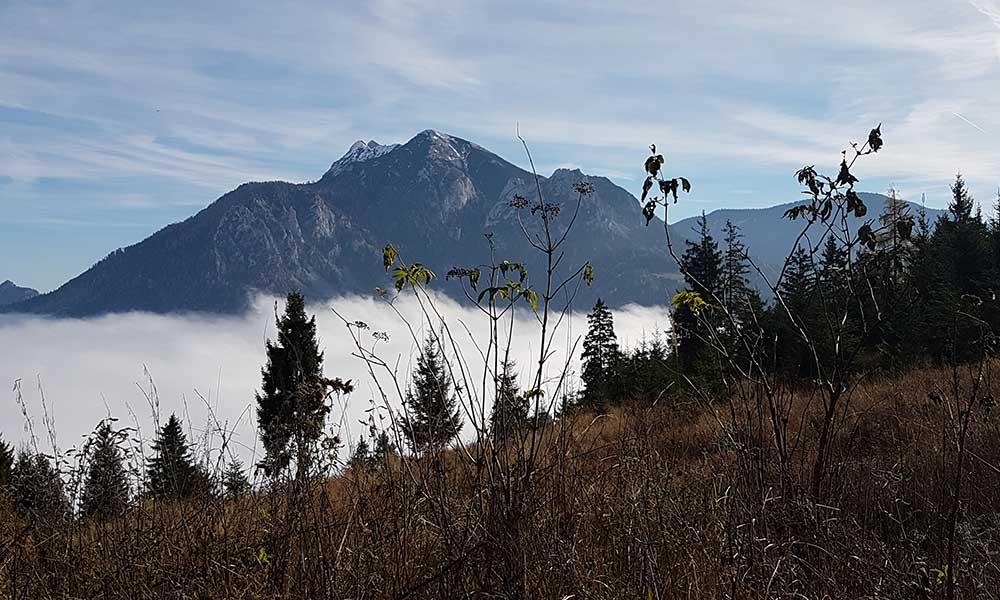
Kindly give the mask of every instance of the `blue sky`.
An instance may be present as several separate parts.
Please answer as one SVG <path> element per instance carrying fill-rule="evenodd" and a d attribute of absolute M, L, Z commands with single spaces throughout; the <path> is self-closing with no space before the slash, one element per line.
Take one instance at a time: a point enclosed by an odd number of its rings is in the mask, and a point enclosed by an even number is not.
<path fill-rule="evenodd" d="M 47 292 L 116 248 L 135 243 L 168 223 L 186 218 L 244 180 L 314 181 L 357 139 L 400 142 L 429 127 L 473 140 L 518 164 L 526 163 L 513 135 L 518 122 L 542 172 L 567 165 L 610 177 L 633 192 L 639 187 L 647 144 L 654 142 L 667 154 L 669 171 L 692 179 L 694 192 L 674 209 L 670 220 L 721 207 L 766 206 L 796 198 L 793 171 L 807 162 L 834 169 L 841 149 L 882 121 L 886 149 L 856 169 L 865 190 L 882 191 L 892 184 L 909 199 L 943 207 L 953 174 L 961 170 L 979 201 L 991 206 L 1000 178 L 1000 2 L 889 0 L 881 2 L 587 2 L 335 2 L 166 2 L 3 0 L 0 4 L 0 276 Z"/>

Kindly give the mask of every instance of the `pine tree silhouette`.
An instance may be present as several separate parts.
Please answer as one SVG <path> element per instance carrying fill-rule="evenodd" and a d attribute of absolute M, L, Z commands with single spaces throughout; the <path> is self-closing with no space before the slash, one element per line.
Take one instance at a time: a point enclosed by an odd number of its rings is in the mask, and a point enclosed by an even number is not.
<path fill-rule="evenodd" d="M 105 420 L 98 427 L 89 445 L 87 474 L 81 496 L 80 507 L 81 515 L 85 517 L 110 518 L 124 514 L 129 504 L 129 487 L 123 455 L 119 446 L 125 433 L 112 429 L 110 420 Z"/>
<path fill-rule="evenodd" d="M 222 487 L 224 496 L 230 499 L 241 497 L 248 493 L 251 489 L 251 485 L 245 471 L 243 463 L 239 459 L 233 458 L 227 464 L 226 469 L 223 475 Z"/>
<path fill-rule="evenodd" d="M 350 459 L 350 467 L 357 469 L 365 469 L 369 467 L 372 461 L 372 456 L 370 447 L 365 437 L 361 436 L 356 444 Z"/>
<path fill-rule="evenodd" d="M 319 438 L 329 409 L 323 387 L 322 370 L 323 355 L 318 346 L 315 317 L 306 317 L 304 296 L 295 292 L 288 294 L 284 314 L 277 318 L 277 342 L 266 341 L 267 362 L 262 371 L 262 390 L 256 395 L 258 426 L 265 453 L 261 466 L 266 474 L 275 476 L 296 460 L 298 473 L 303 474 L 308 467 L 310 445 Z"/>
<path fill-rule="evenodd" d="M 686 249 L 680 260 L 685 279 L 686 289 L 699 294 L 706 303 L 711 303 L 722 294 L 722 263 L 723 257 L 716 242 L 709 232 L 706 218 L 704 211 L 698 221 L 696 242 L 686 241 Z M 673 319 L 681 367 L 686 373 L 694 373 L 705 351 L 707 332 L 703 331 L 704 325 L 688 306 L 680 305 L 674 312 Z"/>
<path fill-rule="evenodd" d="M 456 399 L 451 393 L 451 386 L 444 362 L 432 337 L 428 337 L 420 353 L 411 388 L 407 391 L 406 402 L 409 415 L 408 421 L 403 427 L 413 452 L 422 452 L 441 449 L 458 436 L 462 426 Z"/>
<path fill-rule="evenodd" d="M 528 419 L 529 411 L 529 400 L 520 393 L 516 375 L 514 372 L 515 364 L 513 360 L 505 360 L 502 365 L 502 369 L 496 380 L 496 397 L 490 416 L 490 427 L 496 441 L 504 440 L 512 431 L 524 426 Z"/>
<path fill-rule="evenodd" d="M 617 385 L 617 375 L 620 365 L 621 357 L 611 312 L 600 297 L 588 317 L 588 331 L 584 339 L 582 356 L 583 362 L 581 377 L 584 388 L 581 398 L 583 405 L 599 412 L 605 411 L 609 403 L 620 399 L 620 391 Z"/>
<path fill-rule="evenodd" d="M 70 507 L 63 482 L 58 471 L 54 468 L 49 458 L 41 454 L 21 450 L 12 468 L 10 490 L 15 510 L 20 514 L 38 523 L 53 526 L 63 522 L 69 517 Z"/>
<path fill-rule="evenodd" d="M 180 421 L 175 414 L 171 414 L 167 421 L 157 433 L 157 437 L 153 444 L 153 455 L 147 467 L 147 491 L 153 498 L 178 498 L 191 496 L 198 490 L 201 479 Z"/>

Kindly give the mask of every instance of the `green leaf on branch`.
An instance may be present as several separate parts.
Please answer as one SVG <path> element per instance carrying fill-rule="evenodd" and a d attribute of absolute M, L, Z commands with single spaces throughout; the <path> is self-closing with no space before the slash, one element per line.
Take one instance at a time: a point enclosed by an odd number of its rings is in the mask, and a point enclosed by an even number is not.
<path fill-rule="evenodd" d="M 704 300 L 698 292 L 687 290 L 683 290 L 674 295 L 671 302 L 674 307 L 684 307 L 697 314 L 708 307 L 708 303 Z"/>
<path fill-rule="evenodd" d="M 539 295 L 536 291 L 530 289 L 526 289 L 522 291 L 521 295 L 527 300 L 533 311 L 537 311 Z"/>
<path fill-rule="evenodd" d="M 397 256 L 397 251 L 396 247 L 392 244 L 387 244 L 383 250 L 383 264 L 387 272 L 394 262 Z"/>

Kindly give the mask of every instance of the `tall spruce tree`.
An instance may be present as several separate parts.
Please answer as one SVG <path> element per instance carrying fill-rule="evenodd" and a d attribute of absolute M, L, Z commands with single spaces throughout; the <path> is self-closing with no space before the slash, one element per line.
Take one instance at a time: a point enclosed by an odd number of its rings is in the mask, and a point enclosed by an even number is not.
<path fill-rule="evenodd" d="M 621 358 L 617 337 L 615 333 L 612 313 L 600 297 L 588 317 L 588 331 L 584 339 L 582 356 L 583 362 L 581 377 L 584 388 L 580 398 L 582 406 L 601 412 L 605 411 L 610 403 L 620 401 L 620 388 L 617 384 Z"/>
<path fill-rule="evenodd" d="M 831 294 L 844 287 L 848 276 L 848 252 L 833 235 L 827 235 L 820 260 L 820 270 L 817 283 L 822 284 L 824 293 Z"/>
<path fill-rule="evenodd" d="M 776 354 L 777 368 L 782 371 L 804 376 L 812 373 L 815 365 L 807 342 L 802 336 L 800 329 L 815 340 L 819 321 L 814 305 L 816 286 L 816 271 L 810 253 L 800 246 L 790 256 L 778 288 L 781 303 L 775 303 L 774 310 L 776 314 L 774 319 L 777 337 Z"/>
<path fill-rule="evenodd" d="M 914 232 L 916 226 L 908 204 L 900 198 L 895 190 L 890 187 L 884 208 L 879 217 L 881 228 L 874 251 L 864 253 L 861 257 L 862 272 L 866 275 L 863 287 L 869 292 L 861 297 L 867 319 L 867 332 L 860 327 L 855 328 L 857 337 L 866 336 L 870 347 L 877 348 L 884 366 L 893 368 L 898 367 L 912 360 L 912 348 L 908 347 L 909 330 L 919 309 L 917 303 L 923 303 L 927 299 L 917 297 L 912 292 L 909 275 L 915 255 Z M 860 315 L 853 315 L 859 324 L 862 320 Z"/>
<path fill-rule="evenodd" d="M 515 371 L 514 373 L 515 363 L 511 360 L 505 360 L 496 379 L 496 397 L 490 416 L 490 425 L 495 439 L 499 441 L 504 439 L 513 431 L 525 425 L 529 415 L 529 400 L 520 392 Z"/>
<path fill-rule="evenodd" d="M 721 298 L 724 304 L 731 310 L 736 310 L 744 303 L 751 290 L 747 276 L 751 270 L 748 263 L 746 247 L 742 240 L 743 236 L 738 227 L 727 219 L 724 229 L 725 236 L 721 270 Z"/>
<path fill-rule="evenodd" d="M 222 481 L 222 492 L 225 498 L 232 499 L 244 496 L 250 491 L 251 485 L 246 473 L 243 463 L 238 459 L 234 458 L 227 462 Z"/>
<path fill-rule="evenodd" d="M 47 526 L 54 526 L 66 520 L 70 514 L 70 506 L 63 481 L 49 458 L 41 454 L 20 450 L 12 469 L 10 490 L 15 510 L 24 517 Z"/>
<path fill-rule="evenodd" d="M 373 451 L 373 459 L 379 460 L 383 460 L 388 456 L 397 454 L 397 448 L 396 444 L 392 439 L 387 432 L 383 430 L 374 436 L 375 444 Z"/>
<path fill-rule="evenodd" d="M 153 446 L 153 455 L 147 467 L 147 491 L 153 498 L 178 498 L 190 496 L 201 490 L 201 479 L 180 421 L 175 414 L 171 414 L 167 421 L 157 433 Z"/>
<path fill-rule="evenodd" d="M 709 231 L 706 215 L 703 211 L 697 222 L 696 235 L 696 241 L 685 240 L 686 248 L 681 258 L 681 265 L 684 270 L 685 281 L 688 289 L 701 295 L 706 302 L 712 302 L 712 295 L 720 295 L 722 287 L 722 265 L 723 257 L 717 243 Z"/>
<path fill-rule="evenodd" d="M 433 336 L 429 336 L 421 349 L 411 387 L 407 390 L 406 403 L 409 418 L 404 426 L 405 434 L 413 451 L 420 452 L 440 450 L 457 437 L 462 425 L 456 399 L 451 392 L 451 385 L 444 360 L 438 349 Z"/>
<path fill-rule="evenodd" d="M 961 314 L 982 315 L 980 301 L 990 294 L 989 270 L 987 263 L 987 228 L 975 208 L 975 204 L 962 178 L 959 174 L 951 189 L 952 195 L 947 214 L 938 219 L 932 238 L 933 276 L 936 281 L 930 301 L 939 311 L 938 316 L 942 324 L 951 324 L 928 333 L 932 356 L 950 360 L 963 360 L 974 355 L 978 346 L 978 326 Z"/>
<path fill-rule="evenodd" d="M 371 449 L 365 437 L 361 436 L 355 446 L 349 462 L 350 467 L 354 469 L 364 470 L 371 466 L 373 459 Z"/>
<path fill-rule="evenodd" d="M 696 232 L 696 241 L 685 240 L 686 249 L 680 260 L 685 279 L 686 289 L 698 293 L 706 303 L 711 304 L 722 294 L 722 265 L 723 257 L 716 242 L 709 232 L 706 218 L 704 211 L 698 221 Z M 706 339 L 710 333 L 706 328 L 714 325 L 707 324 L 687 306 L 682 304 L 676 307 L 673 317 L 675 336 L 681 366 L 685 373 L 694 374 L 705 357 Z"/>
<path fill-rule="evenodd" d="M 105 519 L 121 516 L 129 506 L 129 488 L 127 472 L 120 446 L 125 435 L 123 431 L 117 431 L 112 428 L 110 420 L 105 420 L 97 428 L 93 437 L 88 444 L 88 467 L 80 502 L 80 512 L 82 516 Z"/>
<path fill-rule="evenodd" d="M 321 435 L 328 411 L 322 373 L 323 355 L 318 346 L 315 318 L 306 316 L 304 296 L 295 292 L 288 294 L 284 314 L 276 318 L 277 342 L 267 340 L 266 345 L 267 362 L 262 370 L 262 390 L 256 395 L 258 427 L 266 455 L 260 465 L 266 474 L 274 476 L 288 468 L 294 458 L 297 462 L 298 475 L 302 475 L 307 470 L 311 447 Z"/>

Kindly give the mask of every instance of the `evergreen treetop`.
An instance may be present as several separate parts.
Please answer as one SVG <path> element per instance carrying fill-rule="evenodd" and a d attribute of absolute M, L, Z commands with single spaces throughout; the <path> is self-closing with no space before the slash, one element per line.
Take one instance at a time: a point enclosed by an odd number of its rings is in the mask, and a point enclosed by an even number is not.
<path fill-rule="evenodd" d="M 222 491 L 225 497 L 230 499 L 241 497 L 250 491 L 251 485 L 246 473 L 243 463 L 239 459 L 233 458 L 227 463 L 222 482 Z"/>
<path fill-rule="evenodd" d="M 680 260 L 686 283 L 689 289 L 700 294 L 706 302 L 710 302 L 711 296 L 720 294 L 722 283 L 722 256 L 717 243 L 709 232 L 706 215 L 703 211 L 697 223 L 697 240 L 693 242 L 685 239 L 686 249 Z"/>
<path fill-rule="evenodd" d="M 96 430 L 94 436 L 88 444 L 88 467 L 80 502 L 80 513 L 85 517 L 110 518 L 122 515 L 128 507 L 130 494 L 127 471 L 124 462 L 123 454 L 119 446 L 125 433 L 111 428 L 111 420 L 103 420 Z"/>
<path fill-rule="evenodd" d="M 621 356 L 614 328 L 612 313 L 603 300 L 599 298 L 588 316 L 588 332 L 584 338 L 582 355 L 583 363 L 581 377 L 584 388 L 580 400 L 582 404 L 600 411 L 605 409 L 609 403 L 618 400 L 619 390 L 615 384 Z"/>
<path fill-rule="evenodd" d="M 49 458 L 41 454 L 20 450 L 12 469 L 10 490 L 15 510 L 22 515 L 37 522 L 54 525 L 66 519 L 70 513 L 70 506 L 61 477 Z"/>
<path fill-rule="evenodd" d="M 495 438 L 501 439 L 513 430 L 523 426 L 527 421 L 529 414 L 529 399 L 520 393 L 515 371 L 515 362 L 509 359 L 502 362 L 501 371 L 496 378 L 496 396 L 490 417 L 490 426 Z"/>
<path fill-rule="evenodd" d="M 147 467 L 147 491 L 153 498 L 176 498 L 190 496 L 197 491 L 199 475 L 180 421 L 175 414 L 171 414 L 167 421 L 157 433 L 157 437 L 153 443 L 153 455 Z"/>
<path fill-rule="evenodd" d="M 266 345 L 267 362 L 262 370 L 262 389 L 256 396 L 258 427 L 265 453 L 261 466 L 268 475 L 275 476 L 296 460 L 297 477 L 304 475 L 308 469 L 314 445 L 322 433 L 326 416 L 330 409 L 326 401 L 328 386 L 335 383 L 344 391 L 350 391 L 350 385 L 324 379 L 322 373 L 323 355 L 318 346 L 315 317 L 307 317 L 304 297 L 297 292 L 288 294 L 283 315 L 276 317 L 277 341 L 267 340 Z"/>
<path fill-rule="evenodd" d="M 451 392 L 451 384 L 444 360 L 438 349 L 433 336 L 429 336 L 420 351 L 412 383 L 406 394 L 407 419 L 404 427 L 406 436 L 414 452 L 440 450 L 457 437 L 462 425 L 456 399 Z"/>

